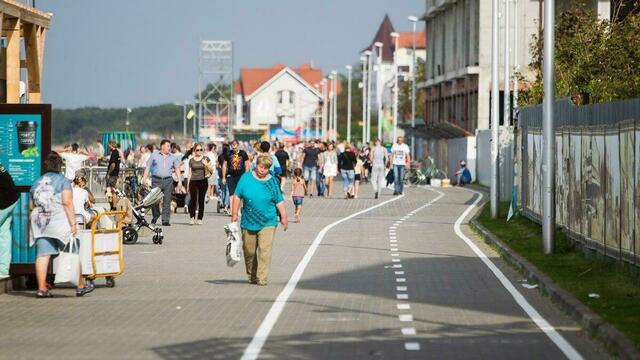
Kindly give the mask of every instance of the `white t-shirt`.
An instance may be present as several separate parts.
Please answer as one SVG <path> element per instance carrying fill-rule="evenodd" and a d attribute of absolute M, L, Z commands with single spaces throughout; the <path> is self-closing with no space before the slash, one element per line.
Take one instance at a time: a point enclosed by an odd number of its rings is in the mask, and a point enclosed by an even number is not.
<path fill-rule="evenodd" d="M 90 217 L 89 213 L 85 209 L 85 205 L 89 200 L 89 195 L 88 191 L 82 188 L 74 186 L 72 190 L 73 190 L 73 196 L 74 210 L 76 214 L 82 214 L 85 218 L 87 221 Z"/>
<path fill-rule="evenodd" d="M 405 143 L 401 144 L 396 143 L 392 147 L 391 151 L 393 155 L 393 165 L 406 165 L 406 158 L 410 152 L 408 145 L 404 144 Z"/>
<path fill-rule="evenodd" d="M 68 179 L 73 180 L 77 171 L 81 169 L 83 162 L 89 158 L 87 156 L 79 153 L 64 152 L 60 154 L 65 161 L 65 177 Z"/>

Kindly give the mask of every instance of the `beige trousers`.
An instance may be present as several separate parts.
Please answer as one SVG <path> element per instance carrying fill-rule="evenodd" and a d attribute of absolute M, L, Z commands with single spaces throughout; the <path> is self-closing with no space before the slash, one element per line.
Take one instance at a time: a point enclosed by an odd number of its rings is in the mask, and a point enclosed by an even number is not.
<path fill-rule="evenodd" d="M 251 231 L 244 229 L 242 230 L 243 248 L 247 275 L 250 281 L 255 281 L 266 283 L 270 267 L 272 254 L 272 245 L 276 228 L 274 227 L 266 227 L 258 231 Z"/>

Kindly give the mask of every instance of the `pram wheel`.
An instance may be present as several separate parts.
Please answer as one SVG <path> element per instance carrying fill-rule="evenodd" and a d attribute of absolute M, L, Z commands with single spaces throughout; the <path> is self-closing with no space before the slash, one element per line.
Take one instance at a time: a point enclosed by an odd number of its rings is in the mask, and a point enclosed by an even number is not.
<path fill-rule="evenodd" d="M 106 277 L 106 287 L 111 288 L 115 287 L 115 279 L 112 277 Z"/>
<path fill-rule="evenodd" d="M 129 226 L 123 228 L 123 243 L 128 245 L 137 243 L 138 238 L 138 234 L 136 230 L 131 227 L 127 227 Z"/>
<path fill-rule="evenodd" d="M 161 235 L 154 235 L 152 239 L 153 243 L 159 245 L 161 245 L 163 241 L 163 236 Z"/>
<path fill-rule="evenodd" d="M 217 213 L 220 213 L 221 211 L 221 206 L 220 201 L 217 201 L 216 205 L 216 209 Z"/>

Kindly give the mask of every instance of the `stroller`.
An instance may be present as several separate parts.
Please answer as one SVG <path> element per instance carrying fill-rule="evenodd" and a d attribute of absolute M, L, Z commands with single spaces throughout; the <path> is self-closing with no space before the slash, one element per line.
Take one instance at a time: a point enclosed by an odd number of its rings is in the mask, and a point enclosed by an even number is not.
<path fill-rule="evenodd" d="M 164 236 L 163 235 L 162 228 L 153 225 L 147 222 L 145 216 L 153 206 L 157 205 L 163 199 L 163 194 L 159 188 L 152 188 L 144 197 L 140 204 L 132 207 L 132 213 L 135 220 L 135 224 L 129 224 L 123 227 L 123 244 L 134 244 L 137 242 L 139 230 L 144 227 L 150 230 L 154 233 L 152 240 L 154 244 L 162 244 Z M 117 194 L 120 196 L 125 194 Z"/>

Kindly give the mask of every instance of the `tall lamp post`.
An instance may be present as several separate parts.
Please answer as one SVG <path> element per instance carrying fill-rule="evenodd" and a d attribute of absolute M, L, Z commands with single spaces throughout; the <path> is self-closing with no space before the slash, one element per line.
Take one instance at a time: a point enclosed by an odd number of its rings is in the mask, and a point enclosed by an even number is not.
<path fill-rule="evenodd" d="M 127 106 L 126 113 L 126 123 L 125 121 L 126 129 L 127 133 L 129 130 L 130 123 L 129 119 L 129 115 L 132 111 L 132 109 L 128 107 Z"/>
<path fill-rule="evenodd" d="M 368 57 L 367 86 L 367 103 L 366 126 L 366 143 L 370 142 L 371 130 L 371 109 L 372 101 L 371 103 L 372 92 L 373 70 L 373 57 L 376 52 L 372 51 L 376 49 L 372 46 L 372 50 L 365 51 Z"/>
<path fill-rule="evenodd" d="M 351 98 L 352 100 L 351 94 L 352 88 L 351 90 L 352 76 L 352 66 L 350 65 L 346 65 L 346 67 L 348 78 L 348 89 L 347 112 L 347 142 L 351 143 L 351 122 L 352 118 L 351 109 Z"/>
<path fill-rule="evenodd" d="M 337 141 L 337 124 L 338 120 L 337 111 L 337 79 L 338 81 L 337 71 L 333 70 L 331 73 L 333 77 L 333 81 L 332 85 L 333 95 L 332 100 L 333 98 L 333 138 L 332 136 L 333 141 Z"/>
<path fill-rule="evenodd" d="M 323 98 L 322 107 L 322 138 L 325 142 L 327 139 L 327 135 L 328 113 L 328 98 L 327 79 L 323 78 L 321 81 L 322 91 L 322 100 Z"/>
<path fill-rule="evenodd" d="M 492 84 L 491 99 L 491 170 L 490 199 L 491 217 L 496 220 L 499 215 L 498 170 L 499 114 L 499 89 L 498 56 L 498 22 L 499 4 L 498 0 L 492 0 L 492 14 L 491 71 Z"/>
<path fill-rule="evenodd" d="M 377 127 L 378 139 L 382 140 L 382 101 L 383 81 L 382 60 L 383 42 L 377 42 L 374 44 L 377 49 L 377 57 L 376 62 L 377 66 L 376 89 L 377 114 L 377 118 L 378 129 Z"/>
<path fill-rule="evenodd" d="M 414 159 L 415 157 L 415 118 L 416 110 L 415 112 L 416 104 L 416 39 L 416 29 L 418 18 L 415 16 L 409 16 L 408 19 L 412 24 L 413 29 L 412 32 L 412 63 L 411 74 L 412 84 L 411 107 L 411 125 L 412 129 L 411 142 L 411 158 Z"/>
<path fill-rule="evenodd" d="M 333 134 L 332 136 L 333 122 L 333 114 L 334 116 L 333 108 L 334 104 L 333 97 L 334 88 L 333 75 L 330 74 L 328 77 L 328 121 L 327 125 L 328 129 L 327 130 L 327 140 L 331 141 Z"/>
<path fill-rule="evenodd" d="M 371 51 L 365 51 L 363 56 L 359 57 L 362 62 L 362 144 L 364 145 L 366 142 L 366 122 L 368 102 L 367 95 L 367 52 L 369 52 L 369 56 Z"/>
<path fill-rule="evenodd" d="M 554 252 L 555 242 L 554 236 L 555 232 L 555 176 L 554 151 L 555 143 L 554 120 L 555 82 L 554 60 L 555 53 L 554 49 L 555 11 L 555 0 L 546 0 L 544 3 L 544 39 L 543 62 L 543 90 L 544 94 L 543 103 L 543 120 L 542 124 L 543 132 L 543 170 L 543 214 L 543 245 L 545 254 L 550 254 Z"/>
<path fill-rule="evenodd" d="M 510 124 L 511 107 L 510 96 L 511 96 L 510 89 L 510 23 L 510 0 L 504 0 L 505 4 L 504 11 L 504 55 L 504 99 L 503 104 L 504 122 L 505 126 Z"/>
<path fill-rule="evenodd" d="M 395 39 L 394 48 L 393 63 L 394 83 L 393 90 L 394 88 L 393 109 L 393 119 L 392 142 L 394 142 L 397 137 L 398 113 L 399 115 L 398 106 L 399 88 L 399 84 L 398 77 L 399 79 L 398 66 L 398 61 L 399 33 L 395 32 L 389 34 Z"/>

